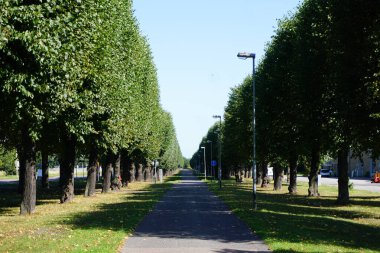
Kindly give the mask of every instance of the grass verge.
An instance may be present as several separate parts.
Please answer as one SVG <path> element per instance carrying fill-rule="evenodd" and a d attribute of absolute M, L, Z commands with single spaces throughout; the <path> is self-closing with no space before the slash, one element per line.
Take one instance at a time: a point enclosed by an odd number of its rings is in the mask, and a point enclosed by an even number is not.
<path fill-rule="evenodd" d="M 133 231 L 138 224 L 153 208 L 155 204 L 161 197 L 180 177 L 174 176 L 168 178 L 161 184 L 142 183 L 136 182 L 118 192 L 107 194 L 100 194 L 101 185 L 97 185 L 98 194 L 94 197 L 88 198 L 83 197 L 84 180 L 75 180 L 76 196 L 73 202 L 66 204 L 58 204 L 59 192 L 57 182 L 53 182 L 50 190 L 44 191 L 38 188 L 36 213 L 29 216 L 18 216 L 21 196 L 16 193 L 15 185 L 7 184 L 0 185 L 0 252 L 116 252 L 125 240 Z"/>
<path fill-rule="evenodd" d="M 269 245 L 273 252 L 380 252 L 380 194 L 356 190 L 350 191 L 351 204 L 347 206 L 337 206 L 335 202 L 337 195 L 337 187 L 323 186 L 319 187 L 320 197 L 312 198 L 307 197 L 307 183 L 298 183 L 298 195 L 287 195 L 287 185 L 283 185 L 282 191 L 273 191 L 272 185 L 268 188 L 257 188 L 258 210 L 252 210 L 252 179 L 242 183 L 237 183 L 233 180 L 224 180 L 222 189 L 215 183 L 208 182 L 210 189 L 224 201 L 236 215 L 240 218 Z"/>

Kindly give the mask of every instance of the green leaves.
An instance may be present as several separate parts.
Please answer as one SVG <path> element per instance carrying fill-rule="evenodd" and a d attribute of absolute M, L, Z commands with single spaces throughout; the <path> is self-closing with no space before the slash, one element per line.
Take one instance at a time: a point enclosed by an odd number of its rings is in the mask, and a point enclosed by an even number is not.
<path fill-rule="evenodd" d="M 275 34 L 266 49 L 265 56 L 259 64 L 255 75 L 256 85 L 257 155 L 260 162 L 268 161 L 282 163 L 296 154 L 310 158 L 312 151 L 335 155 L 336 151 L 343 145 L 348 146 L 358 154 L 372 149 L 373 155 L 377 157 L 380 152 L 379 127 L 380 53 L 379 49 L 380 25 L 379 1 L 332 1 L 307 0 L 302 3 L 295 14 L 281 20 Z M 250 79 L 246 78 L 243 83 L 232 89 L 225 111 L 225 124 L 223 130 L 223 154 L 226 166 L 239 166 L 249 163 L 252 146 L 252 96 Z"/>
<path fill-rule="evenodd" d="M 36 1 L 33 5 L 17 1 L 4 0 L 0 3 L 2 11 L 0 18 L 0 102 L 8 105 L 0 110 L 0 114 L 13 119 L 0 123 L 4 125 L 1 129 L 10 129 L 6 134 L 16 144 L 18 137 L 18 128 L 27 123 L 37 141 L 42 133 L 42 125 L 49 124 L 56 127 L 55 143 L 60 143 L 60 133 L 69 133 L 85 145 L 98 145 L 103 152 L 111 151 L 115 153 L 122 149 L 126 149 L 131 153 L 137 148 L 149 159 L 159 159 L 160 151 L 168 147 L 165 127 L 171 128 L 171 124 L 161 125 L 163 112 L 159 103 L 159 90 L 156 71 L 148 43 L 141 34 L 132 10 L 132 1 L 116 0 Z"/>

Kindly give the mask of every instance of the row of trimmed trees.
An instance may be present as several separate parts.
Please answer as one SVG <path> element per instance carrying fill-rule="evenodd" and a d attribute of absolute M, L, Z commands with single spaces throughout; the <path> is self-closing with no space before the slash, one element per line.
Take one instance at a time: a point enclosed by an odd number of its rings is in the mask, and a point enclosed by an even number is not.
<path fill-rule="evenodd" d="M 103 192 L 107 192 L 113 184 L 120 187 L 120 179 L 129 180 L 133 173 L 128 172 L 135 162 L 143 167 L 149 167 L 153 159 L 161 159 L 161 166 L 167 170 L 171 170 L 182 164 L 183 160 L 170 114 L 163 110 L 159 102 L 159 89 L 155 67 L 148 43 L 139 30 L 138 25 L 133 13 L 131 0 L 95 0 L 75 1 L 5 0 L 0 3 L 0 97 L 0 139 L 7 147 L 16 147 L 20 162 L 20 191 L 23 196 L 21 206 L 21 214 L 31 213 L 35 210 L 36 194 L 35 169 L 37 151 L 41 151 L 43 171 L 47 170 L 47 154 L 58 154 L 60 163 L 61 204 L 71 201 L 74 195 L 73 177 L 75 158 L 78 154 L 85 154 L 89 160 L 86 195 L 91 196 L 95 191 L 96 169 L 98 163 L 102 162 L 104 179 Z M 114 182 L 109 178 L 114 168 Z"/>
<path fill-rule="evenodd" d="M 265 55 L 257 67 L 256 75 L 257 161 L 258 177 L 265 187 L 267 165 L 271 164 L 274 168 L 275 188 L 281 187 L 284 166 L 288 168 L 290 176 L 289 193 L 297 192 L 296 178 L 298 165 L 302 163 L 310 167 L 309 182 L 309 196 L 319 196 L 317 178 L 322 155 L 328 154 L 338 159 L 339 190 L 337 202 L 344 204 L 349 203 L 348 178 L 348 165 L 347 160 L 350 152 L 357 156 L 369 150 L 373 157 L 378 157 L 380 152 L 380 50 L 380 2 L 368 0 L 331 0 L 325 1 L 305 0 L 298 8 L 295 14 L 279 22 L 279 27 L 266 49 Z M 232 89 L 228 103 L 225 109 L 225 120 L 223 126 L 223 168 L 226 172 L 252 166 L 252 77 L 247 77 L 242 84 Z"/>

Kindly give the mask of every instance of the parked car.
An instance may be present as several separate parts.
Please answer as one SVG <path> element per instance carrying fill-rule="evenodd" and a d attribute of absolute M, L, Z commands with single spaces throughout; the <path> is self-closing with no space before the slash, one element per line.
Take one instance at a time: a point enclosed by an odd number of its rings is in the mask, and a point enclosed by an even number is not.
<path fill-rule="evenodd" d="M 334 173 L 332 169 L 326 168 L 322 168 L 320 171 L 320 175 L 322 176 L 326 176 L 330 177 L 333 176 Z"/>

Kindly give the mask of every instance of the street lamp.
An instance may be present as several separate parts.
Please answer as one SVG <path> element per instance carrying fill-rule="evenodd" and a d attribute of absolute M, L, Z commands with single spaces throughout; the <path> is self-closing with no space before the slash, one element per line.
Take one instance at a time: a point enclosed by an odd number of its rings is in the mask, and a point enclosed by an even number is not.
<path fill-rule="evenodd" d="M 253 64 L 252 81 L 253 99 L 253 172 L 252 170 L 253 178 L 253 207 L 255 211 L 257 209 L 256 194 L 256 179 L 257 181 L 256 174 L 256 124 L 256 116 L 255 107 L 256 103 L 255 80 L 255 53 L 250 53 L 242 52 L 237 54 L 237 57 L 245 60 L 249 58 L 252 58 Z"/>
<path fill-rule="evenodd" d="M 211 180 L 213 176 L 213 172 L 212 157 L 212 153 L 213 149 L 212 151 L 213 142 L 211 140 L 207 140 L 207 143 L 210 143 L 211 147 L 210 152 L 210 168 Z"/>
<path fill-rule="evenodd" d="M 221 116 L 219 115 L 213 115 L 213 118 L 219 118 L 219 124 L 220 122 L 218 137 L 218 175 L 219 185 L 219 189 L 221 189 L 221 125 Z"/>
<path fill-rule="evenodd" d="M 204 157 L 204 167 L 205 181 L 206 179 L 206 160 L 205 151 L 205 147 L 202 146 L 201 149 L 203 149 Z"/>

